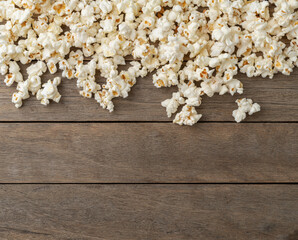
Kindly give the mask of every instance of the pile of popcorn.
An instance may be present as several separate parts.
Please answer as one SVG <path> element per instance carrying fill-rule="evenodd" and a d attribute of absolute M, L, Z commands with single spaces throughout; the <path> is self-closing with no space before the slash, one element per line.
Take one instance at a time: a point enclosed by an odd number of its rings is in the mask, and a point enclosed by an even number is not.
<path fill-rule="evenodd" d="M 139 77 L 143 77 L 154 71 L 153 84 L 158 88 L 176 86 L 178 90 L 168 99 L 162 102 L 169 118 L 176 112 L 181 105 L 182 109 L 174 118 L 174 123 L 182 125 L 193 125 L 203 116 L 197 113 L 196 107 L 200 106 L 203 96 L 243 93 L 243 84 L 234 77 L 240 71 L 250 77 L 260 76 L 272 78 L 278 71 L 288 76 L 298 64 L 297 56 L 298 52 L 298 0 L 271 0 L 267 1 L 255 0 L 97 0 L 6 0 L 0 0 L 0 73 L 5 76 L 4 83 L 10 87 L 16 82 L 16 90 L 11 99 L 17 108 L 22 106 L 23 101 L 33 95 L 46 106 L 52 100 L 58 103 L 61 97 L 58 91 L 61 78 L 57 77 L 42 84 L 41 76 L 48 71 L 54 75 L 60 68 L 63 79 L 76 79 L 80 95 L 86 98 L 93 98 L 104 108 L 110 111 L 114 110 L 113 99 L 117 97 L 126 98 Z M 245 119 L 247 113 L 250 115 L 260 110 L 260 105 L 244 98 L 236 101 L 239 108 L 232 113 L 237 123 Z M 31 64 L 27 69 L 28 79 L 23 79 L 18 62 L 22 64 Z M 135 60 L 129 62 L 131 66 L 125 71 L 118 70 L 118 66 L 126 64 L 128 55 Z M 106 79 L 106 83 L 101 85 L 95 81 L 96 70 Z"/>

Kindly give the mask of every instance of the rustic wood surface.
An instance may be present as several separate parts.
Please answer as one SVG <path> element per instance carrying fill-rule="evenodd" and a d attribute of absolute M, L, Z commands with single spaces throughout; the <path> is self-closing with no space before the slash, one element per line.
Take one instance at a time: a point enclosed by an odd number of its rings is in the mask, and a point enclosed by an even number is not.
<path fill-rule="evenodd" d="M 298 182 L 298 123 L 249 123 L 245 124 L 223 123 L 202 123 L 192 127 L 182 127 L 167 123 L 5 123 L 1 123 L 0 130 L 3 140 L 0 146 L 0 182 L 5 183 L 45 183 L 49 182 L 64 183 L 101 183 L 118 182 L 131 183 L 178 182 L 182 183 L 227 182 Z"/>
<path fill-rule="evenodd" d="M 30 239 L 43 239 L 47 240 L 58 239 L 64 240 L 73 239 L 97 239 L 126 240 L 137 239 L 148 240 L 155 239 L 170 240 L 197 239 L 212 240 L 216 239 L 243 240 L 261 239 L 266 240 L 278 239 L 283 240 L 298 240 L 297 207 L 298 185 L 140 185 L 6 185 L 0 187 L 1 200 L 0 231 L 0 238 L 17 240 Z"/>
<path fill-rule="evenodd" d="M 65 80 L 58 89 L 63 96 L 60 104 L 51 103 L 48 107 L 42 106 L 34 97 L 25 101 L 22 109 L 15 109 L 10 100 L 15 87 L 6 88 L 0 76 L 0 240 L 87 240 L 92 239 L 139 240 L 180 240 L 185 239 L 226 240 L 298 240 L 298 180 L 298 69 L 291 76 L 277 75 L 274 79 L 248 78 L 243 75 L 238 77 L 244 84 L 244 95 L 207 97 L 197 111 L 204 114 L 202 122 L 193 127 L 181 127 L 171 124 L 160 104 L 162 100 L 169 98 L 175 89 L 157 89 L 153 86 L 151 76 L 139 80 L 128 98 L 115 100 L 115 112 L 111 114 L 104 110 L 92 99 L 83 99 L 78 93 L 75 80 Z M 231 113 L 237 107 L 234 101 L 242 97 L 248 97 L 261 104 L 262 111 L 248 118 L 241 124 L 234 123 Z M 45 73 L 43 81 L 55 77 Z M 25 67 L 21 68 L 26 79 Z"/>

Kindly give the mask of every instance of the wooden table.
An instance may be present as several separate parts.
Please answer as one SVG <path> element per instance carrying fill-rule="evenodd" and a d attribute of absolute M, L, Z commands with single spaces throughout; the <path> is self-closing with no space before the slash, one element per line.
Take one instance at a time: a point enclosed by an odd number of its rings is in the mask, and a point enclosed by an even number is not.
<path fill-rule="evenodd" d="M 0 239 L 19 240 L 35 239 L 48 240 L 56 239 L 71 240 L 95 239 L 136 240 L 180 240 L 184 239 L 223 240 L 276 240 L 298 240 L 298 185 L 293 184 L 298 182 L 298 68 L 290 76 L 278 75 L 273 80 L 258 78 L 249 79 L 242 75 L 237 77 L 243 81 L 245 89 L 244 97 L 252 98 L 262 106 L 262 111 L 248 118 L 244 123 L 234 124 L 231 113 L 237 107 L 234 102 L 239 96 L 217 96 L 205 99 L 198 111 L 204 114 L 202 122 L 192 127 L 182 127 L 172 124 L 159 102 L 170 97 L 174 89 L 155 89 L 150 78 L 140 79 L 128 98 L 115 101 L 115 111 L 111 114 L 104 110 L 93 100 L 80 98 L 75 80 L 65 80 L 59 89 L 63 96 L 60 104 L 51 103 L 48 107 L 43 107 L 35 98 L 25 101 L 22 109 L 15 109 L 10 99 L 15 88 L 5 88 L 1 77 L 0 92 L 0 182 Z M 54 76 L 44 75 L 44 81 Z"/>

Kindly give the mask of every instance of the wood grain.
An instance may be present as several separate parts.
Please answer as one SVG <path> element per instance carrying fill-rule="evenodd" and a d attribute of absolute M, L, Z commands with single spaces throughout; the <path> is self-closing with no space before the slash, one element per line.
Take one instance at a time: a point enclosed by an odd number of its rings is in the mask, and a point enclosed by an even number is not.
<path fill-rule="evenodd" d="M 170 88 L 158 89 L 153 86 L 151 76 L 148 76 L 144 79 L 140 79 L 137 84 L 132 90 L 128 99 L 115 99 L 115 111 L 112 113 L 102 109 L 94 99 L 84 99 L 79 95 L 75 80 L 65 80 L 59 88 L 63 97 L 59 104 L 52 103 L 47 107 L 42 105 L 33 97 L 24 102 L 24 106 L 20 109 L 16 109 L 11 102 L 11 96 L 15 89 L 14 87 L 6 88 L 3 82 L 0 83 L 0 121 L 167 121 L 171 121 L 166 115 L 165 109 L 161 105 L 161 101 L 171 97 L 171 94 L 176 88 Z M 250 78 L 250 79 L 243 75 L 237 76 L 244 84 L 245 91 L 243 95 L 225 96 L 204 97 L 203 103 L 197 110 L 204 115 L 201 121 L 234 121 L 232 115 L 232 111 L 237 108 L 235 101 L 238 98 L 247 97 L 252 99 L 260 104 L 262 108 L 261 112 L 247 118 L 246 121 L 298 121 L 298 87 L 297 83 L 298 69 L 295 69 L 291 76 L 287 76 L 279 74 L 274 79 Z M 44 81 L 54 76 L 46 74 L 43 77 Z M 99 83 L 104 81 L 98 77 L 98 78 Z M 60 73 L 54 75 L 59 77 Z"/>
<path fill-rule="evenodd" d="M 250 123 L 245 124 L 223 123 L 202 123 L 192 127 L 182 127 L 167 123 L 24 123 L 1 123 L 0 128 L 0 138 L 2 139 L 0 147 L 0 182 L 5 183 L 13 182 L 18 183 L 30 182 L 43 183 L 58 183 L 62 182 L 73 183 L 110 183 L 117 182 L 121 183 L 184 182 L 194 182 L 298 182 L 298 123 Z"/>
<path fill-rule="evenodd" d="M 11 101 L 11 96 L 16 87 L 6 88 L 0 76 L 0 187 L 0 240 L 91 240 L 95 239 L 120 240 L 153 240 L 214 239 L 245 240 L 257 239 L 268 240 L 298 240 L 298 185 L 290 184 L 165 184 L 122 184 L 127 183 L 217 183 L 298 182 L 298 87 L 297 82 L 298 72 L 296 68 L 291 76 L 277 75 L 274 79 L 248 78 L 243 75 L 237 77 L 244 83 L 245 91 L 243 96 L 217 96 L 205 99 L 198 111 L 204 115 L 201 121 L 233 121 L 231 113 L 236 107 L 235 100 L 242 97 L 250 98 L 262 105 L 262 112 L 247 118 L 246 122 L 276 122 L 235 124 L 227 123 L 202 123 L 192 128 L 175 126 L 169 123 L 136 123 L 142 121 L 170 122 L 159 102 L 170 97 L 175 88 L 167 89 L 156 89 L 152 83 L 152 76 L 140 79 L 128 98 L 115 100 L 116 111 L 111 114 L 101 108 L 94 100 L 84 99 L 79 96 L 75 80 L 64 80 L 59 89 L 63 96 L 61 103 L 43 107 L 34 97 L 24 103 L 24 108 L 15 109 Z M 10 123 L 20 121 L 117 121 L 135 121 L 133 123 Z M 118 184 L 48 184 L 53 183 L 122 183 Z M 43 76 L 43 82 L 54 76 L 48 73 Z M 2 183 L 49 183 L 45 184 L 6 184 Z M 26 66 L 21 66 L 26 80 Z M 104 81 L 97 77 L 98 82 Z"/>
<path fill-rule="evenodd" d="M 0 187 L 1 205 L 0 222 L 0 237 L 4 240 L 42 239 L 49 240 L 107 239 L 112 240 L 132 240 L 136 239 L 149 240 L 153 239 L 168 240 L 198 239 L 211 240 L 217 239 L 244 240 L 258 239 L 267 240 L 292 240 L 298 237 L 298 201 L 298 185 L 153 185 L 22 185 L 6 185 Z"/>

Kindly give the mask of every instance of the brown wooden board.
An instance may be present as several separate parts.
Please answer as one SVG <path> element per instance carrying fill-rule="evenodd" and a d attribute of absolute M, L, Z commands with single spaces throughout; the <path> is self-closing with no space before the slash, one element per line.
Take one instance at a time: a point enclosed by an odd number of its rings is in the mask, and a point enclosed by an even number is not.
<path fill-rule="evenodd" d="M 133 88 L 128 98 L 115 100 L 115 110 L 112 114 L 101 108 L 99 104 L 93 99 L 85 99 L 79 95 L 79 90 L 76 86 L 76 80 L 64 80 L 59 88 L 62 98 L 60 104 L 52 103 L 46 107 L 42 105 L 33 97 L 28 100 L 24 101 L 24 106 L 20 109 L 16 109 L 11 102 L 12 93 L 15 91 L 15 87 L 7 88 L 2 81 L 3 77 L 0 77 L 0 121 L 171 121 L 166 115 L 165 109 L 161 105 L 161 101 L 171 97 L 171 93 L 175 91 L 176 87 L 159 89 L 155 88 L 152 83 L 152 75 L 140 80 Z M 291 76 L 287 76 L 280 74 L 276 75 L 273 79 L 253 78 L 248 78 L 242 74 L 237 77 L 244 83 L 244 94 L 231 96 L 230 95 L 209 97 L 204 97 L 202 105 L 196 110 L 203 114 L 202 121 L 234 121 L 232 115 L 232 111 L 237 108 L 236 99 L 245 97 L 250 98 L 259 103 L 262 108 L 261 112 L 247 118 L 246 121 L 298 121 L 298 87 L 297 83 L 298 69 L 295 69 Z M 44 74 L 43 80 L 51 79 L 55 76 L 60 76 L 60 72 L 54 75 Z M 23 69 L 24 75 L 26 79 L 25 69 Z M 104 81 L 98 77 L 100 82 Z"/>
<path fill-rule="evenodd" d="M 298 201 L 298 185 L 157 185 L 18 185 L 6 185 L 0 187 L 1 205 L 0 222 L 0 238 L 11 240 L 38 239 L 51 240 L 91 240 L 95 239 L 124 240 L 150 240 L 154 239 L 167 240 L 182 240 L 197 239 L 212 240 L 216 239 L 245 240 L 259 239 L 266 240 L 296 240 L 298 236 Z"/>
<path fill-rule="evenodd" d="M 110 114 L 92 99 L 84 99 L 79 95 L 75 80 L 64 80 L 59 90 L 63 96 L 60 104 L 51 103 L 48 107 L 44 107 L 34 97 L 24 102 L 22 109 L 16 109 L 11 102 L 11 96 L 16 87 L 6 88 L 3 82 L 4 76 L 0 77 L 0 240 L 89 240 L 93 239 L 120 240 L 168 240 L 182 239 L 225 240 L 298 240 L 298 184 L 263 184 L 268 183 L 298 183 L 298 72 L 296 68 L 291 76 L 277 75 L 273 79 L 249 78 L 241 74 L 236 77 L 244 83 L 244 95 L 204 97 L 203 105 L 196 109 L 203 114 L 202 122 L 193 127 L 179 127 L 170 123 L 160 102 L 170 97 L 175 88 L 157 89 L 152 85 L 152 75 L 139 80 L 127 99 L 115 99 L 115 112 Z M 244 124 L 222 123 L 233 121 L 231 114 L 236 107 L 235 100 L 244 97 L 251 98 L 262 106 L 262 111 L 246 119 Z M 51 75 L 47 73 L 41 78 L 45 81 L 61 74 Z M 22 72 L 26 80 L 26 66 L 21 66 Z M 98 183 L 94 184 L 55 184 L 51 183 Z M 199 183 L 195 184 L 160 184 L 156 183 Z M 97 82 L 104 82 L 98 76 Z M 86 123 L 90 121 L 107 123 Z M 146 184 L 131 184 L 127 183 L 150 183 Z M 35 184 L 22 184 L 18 183 L 39 183 Z"/>
<path fill-rule="evenodd" d="M 110 183 L 117 182 L 121 183 L 176 182 L 292 182 L 298 182 L 298 123 L 248 123 L 244 124 L 228 123 L 202 123 L 192 127 L 182 127 L 167 123 L 23 123 L 1 123 L 0 128 L 0 136 L 1 140 L 0 151 L 0 182 L 5 183 L 15 182 L 19 183 L 24 182 L 49 183 L 53 182 L 84 183 Z"/>

